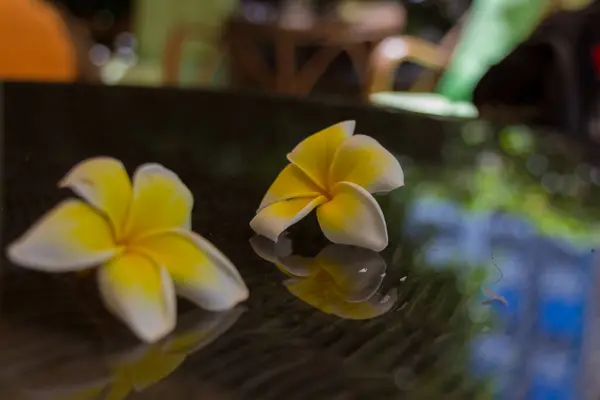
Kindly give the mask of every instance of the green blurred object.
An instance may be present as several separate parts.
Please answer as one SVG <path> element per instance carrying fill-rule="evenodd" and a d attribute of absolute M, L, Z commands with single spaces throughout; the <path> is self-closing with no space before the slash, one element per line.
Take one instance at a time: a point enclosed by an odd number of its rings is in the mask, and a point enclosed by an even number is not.
<path fill-rule="evenodd" d="M 134 31 L 138 44 L 139 62 L 127 72 L 120 83 L 154 86 L 162 84 L 163 78 L 162 69 L 164 52 L 167 39 L 175 27 L 182 24 L 200 24 L 209 30 L 217 32 L 221 29 L 226 21 L 238 6 L 239 0 L 168 0 L 139 0 L 135 3 L 134 16 Z M 185 86 L 202 84 L 225 83 L 227 82 L 198 82 L 198 71 L 201 66 L 215 62 L 214 58 L 218 56 L 218 43 L 208 39 L 204 41 L 191 41 L 185 45 L 180 62 L 180 84 Z M 226 80 L 226 76 L 219 79 Z"/>
<path fill-rule="evenodd" d="M 478 111 L 474 105 L 469 102 L 461 101 L 452 102 L 440 94 L 432 93 L 389 92 L 379 92 L 371 95 L 370 100 L 373 104 L 417 113 L 449 118 L 473 119 L 478 117 Z"/>
<path fill-rule="evenodd" d="M 449 64 L 436 89 L 440 93 L 448 99 L 456 101 L 472 101 L 472 94 L 477 84 L 491 66 L 498 63 L 516 47 L 529 36 L 544 16 L 551 0 L 474 0 L 470 15 L 464 26 L 460 41 Z"/>
<path fill-rule="evenodd" d="M 551 0 L 475 0 L 470 10 L 458 42 L 448 66 L 437 85 L 435 93 L 378 93 L 371 95 L 371 101 L 376 104 L 427 115 L 457 118 L 478 118 L 478 111 L 472 103 L 472 94 L 477 84 L 491 66 L 499 62 L 519 44 L 528 37 L 544 16 Z"/>

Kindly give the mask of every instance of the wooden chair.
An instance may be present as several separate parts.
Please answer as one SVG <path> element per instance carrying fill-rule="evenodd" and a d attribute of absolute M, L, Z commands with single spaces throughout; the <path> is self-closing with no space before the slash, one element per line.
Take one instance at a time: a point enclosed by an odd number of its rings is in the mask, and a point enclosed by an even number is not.
<path fill-rule="evenodd" d="M 404 35 L 390 37 L 384 40 L 376 47 L 371 56 L 370 67 L 372 72 L 371 83 L 369 87 L 369 93 L 390 92 L 394 90 L 394 84 L 396 69 L 405 62 L 413 62 L 428 69 L 428 71 L 420 76 L 415 84 L 411 87 L 410 91 L 423 92 L 428 92 L 432 91 L 437 80 L 447 64 L 458 41 L 461 29 L 466 16 L 463 16 L 459 21 L 444 37 L 441 42 L 437 45 L 417 37 Z"/>
<path fill-rule="evenodd" d="M 177 26 L 171 31 L 166 41 L 165 46 L 163 60 L 163 84 L 168 85 L 177 85 L 181 82 L 179 73 L 184 46 L 189 42 L 210 43 L 222 43 L 222 33 L 220 29 L 215 29 L 214 27 L 198 23 L 185 23 Z M 204 65 L 198 66 L 197 83 L 202 84 L 212 82 L 220 66 L 225 62 L 227 53 L 223 46 L 218 46 L 217 52 L 211 60 Z"/>

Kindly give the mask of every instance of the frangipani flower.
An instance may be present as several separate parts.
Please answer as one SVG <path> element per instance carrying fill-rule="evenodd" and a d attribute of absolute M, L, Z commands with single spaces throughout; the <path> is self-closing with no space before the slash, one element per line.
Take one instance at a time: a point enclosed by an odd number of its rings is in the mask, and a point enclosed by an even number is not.
<path fill-rule="evenodd" d="M 290 293 L 303 301 L 327 314 L 332 314 L 341 318 L 358 320 L 374 318 L 389 311 L 397 301 L 397 292 L 393 290 L 385 294 L 379 292 L 387 266 L 378 253 L 362 248 L 332 244 L 327 246 L 314 258 L 291 254 L 291 242 L 286 236 L 275 243 L 262 236 L 255 236 L 250 241 L 251 246 L 260 257 L 274 264 L 290 278 L 284 284 Z"/>
<path fill-rule="evenodd" d="M 75 166 L 58 185 L 72 189 L 88 203 L 77 199 L 67 199 L 55 207 L 8 248 L 8 257 L 13 262 L 29 268 L 50 272 L 80 271 L 101 264 L 97 274 L 100 292 L 108 309 L 125 323 L 141 340 L 154 343 L 172 331 L 176 323 L 176 292 L 206 310 L 217 311 L 229 309 L 248 297 L 248 290 L 236 268 L 222 253 L 206 240 L 190 230 L 193 201 L 192 194 L 175 173 L 157 164 L 143 164 L 134 173 L 133 186 L 121 162 L 112 158 L 100 157 L 87 160 Z"/>
<path fill-rule="evenodd" d="M 374 139 L 364 135 L 353 135 L 355 121 L 345 121 L 325 129 L 303 140 L 287 157 L 290 162 L 282 171 L 268 190 L 250 224 L 255 232 L 276 242 L 281 233 L 316 208 L 318 221 L 325 236 L 334 243 L 359 246 L 378 251 L 383 250 L 388 244 L 387 228 L 382 210 L 371 194 L 388 192 L 405 184 L 403 171 L 397 159 Z"/>
<path fill-rule="evenodd" d="M 177 369 L 189 355 L 205 347 L 217 339 L 234 325 L 246 309 L 237 307 L 225 312 L 212 313 L 196 310 L 184 316 L 176 331 L 161 341 L 150 345 L 137 346 L 122 353 L 110 360 L 110 373 L 106 376 L 85 382 L 56 385 L 47 389 L 28 390 L 28 398 L 52 400 L 89 400 L 101 398 L 115 400 L 124 400 L 133 392 L 139 393 L 165 379 Z M 81 367 L 76 361 L 72 367 Z"/>

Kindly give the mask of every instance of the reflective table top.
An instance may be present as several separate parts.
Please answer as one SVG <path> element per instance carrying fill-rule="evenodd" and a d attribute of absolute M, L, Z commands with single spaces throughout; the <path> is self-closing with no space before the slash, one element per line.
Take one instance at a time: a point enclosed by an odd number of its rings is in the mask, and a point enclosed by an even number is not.
<path fill-rule="evenodd" d="M 241 399 L 575 399 L 591 397 L 596 329 L 594 322 L 596 288 L 595 245 L 599 231 L 600 170 L 591 163 L 590 148 L 525 127 L 497 127 L 482 121 L 450 121 L 354 105 L 241 94 L 153 89 L 15 84 L 0 85 L 0 131 L 3 137 L 2 247 L 24 232 L 38 217 L 70 193 L 55 185 L 73 165 L 91 156 L 106 155 L 121 159 L 130 172 L 144 162 L 158 162 L 175 171 L 195 195 L 192 227 L 224 252 L 238 268 L 251 292 L 248 300 L 228 312 L 208 313 L 181 299 L 177 328 L 168 338 L 149 346 L 140 342 L 102 307 L 93 274 L 46 274 L 17 267 L 4 259 L 0 277 L 0 397 L 10 399 L 161 399 L 166 398 Z M 313 215 L 291 228 L 277 244 L 254 234 L 248 225 L 269 185 L 286 164 L 286 154 L 306 136 L 345 119 L 356 119 L 358 132 L 374 137 L 398 158 L 405 171 L 405 186 L 377 199 L 385 215 L 390 241 L 381 253 L 326 242 Z M 318 262 L 326 258 L 345 268 L 332 269 Z"/>

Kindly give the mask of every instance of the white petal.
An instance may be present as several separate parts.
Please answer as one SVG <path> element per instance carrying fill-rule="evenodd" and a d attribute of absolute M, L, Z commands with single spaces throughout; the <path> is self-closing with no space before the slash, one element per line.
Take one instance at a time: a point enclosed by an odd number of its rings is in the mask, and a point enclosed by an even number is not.
<path fill-rule="evenodd" d="M 346 140 L 352 136 L 355 126 L 355 121 L 344 121 L 326 128 L 306 138 L 293 149 L 287 156 L 288 160 L 304 172 L 311 180 L 315 184 L 324 191 L 328 186 L 328 176 L 331 164 L 338 147 Z"/>
<path fill-rule="evenodd" d="M 117 236 L 120 235 L 125 223 L 126 215 L 130 205 L 132 196 L 132 185 L 126 170 L 121 162 L 113 158 L 107 157 L 96 157 L 84 161 L 76 165 L 59 183 L 59 187 L 68 187 L 108 217 Z"/>
<path fill-rule="evenodd" d="M 147 342 L 152 343 L 162 339 L 172 331 L 176 323 L 176 301 L 173 283 L 165 269 L 157 265 L 145 256 L 132 253 L 126 253 L 98 269 L 98 282 L 100 291 L 107 308 L 123 321 L 139 338 Z"/>
<path fill-rule="evenodd" d="M 316 197 L 320 195 L 321 189 L 314 183 L 310 179 L 302 170 L 293 164 L 290 164 L 283 169 L 269 188 L 262 201 L 257 212 L 270 205 L 279 201 L 302 197 Z"/>
<path fill-rule="evenodd" d="M 144 237 L 132 244 L 132 248 L 149 256 L 157 263 L 165 267 L 173 279 L 177 293 L 183 296 L 203 308 L 212 311 L 221 311 L 230 309 L 248 298 L 248 290 L 241 276 L 233 264 L 213 245 L 201 236 L 182 229 L 161 233 Z"/>
<path fill-rule="evenodd" d="M 191 213 L 193 206 L 193 196 L 190 191 L 174 172 L 158 164 L 144 164 L 138 168 L 134 174 L 133 198 L 124 233 L 129 237 L 143 236 L 150 233 L 179 228 L 191 229 Z"/>
<path fill-rule="evenodd" d="M 377 140 L 365 135 L 355 135 L 342 143 L 335 155 L 330 172 L 330 182 L 352 182 L 362 187 L 371 193 L 381 193 L 388 192 L 404 185 L 404 173 L 396 157 L 384 148 Z"/>
<path fill-rule="evenodd" d="M 11 262 L 33 269 L 52 272 L 61 272 L 85 269 L 100 264 L 116 254 L 116 248 L 111 228 L 105 217 L 99 214 L 94 208 L 79 200 L 70 199 L 61 203 L 45 215 L 22 236 L 8 247 L 7 256 Z"/>
<path fill-rule="evenodd" d="M 286 229 L 300 220 L 310 213 L 313 209 L 326 201 L 324 196 L 312 198 L 297 198 L 277 202 L 262 209 L 250 222 L 250 227 L 258 234 L 266 237 L 277 243 L 279 237 Z"/>

